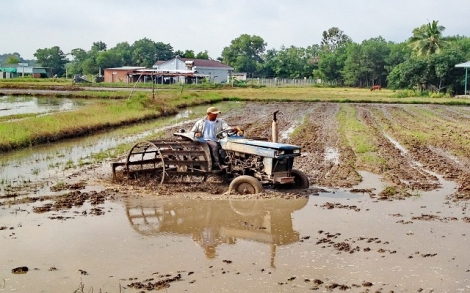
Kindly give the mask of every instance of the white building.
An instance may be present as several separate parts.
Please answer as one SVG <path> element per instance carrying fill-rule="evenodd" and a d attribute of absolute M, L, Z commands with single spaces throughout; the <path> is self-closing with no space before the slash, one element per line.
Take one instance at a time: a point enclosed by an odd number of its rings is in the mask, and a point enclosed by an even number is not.
<path fill-rule="evenodd" d="M 227 83 L 230 81 L 231 73 L 235 69 L 216 60 L 184 58 L 177 57 L 167 61 L 159 61 L 152 66 L 156 69 L 156 73 L 169 74 L 174 74 L 191 75 L 199 77 L 205 77 L 208 82 L 215 83 Z"/>

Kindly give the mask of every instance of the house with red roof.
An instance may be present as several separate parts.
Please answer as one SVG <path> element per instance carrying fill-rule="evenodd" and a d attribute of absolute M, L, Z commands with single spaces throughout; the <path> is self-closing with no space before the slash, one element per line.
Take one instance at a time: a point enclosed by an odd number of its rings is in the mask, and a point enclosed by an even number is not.
<path fill-rule="evenodd" d="M 117 68 L 106 68 L 104 71 L 104 82 L 125 82 L 129 83 L 142 82 L 151 82 L 153 79 L 157 84 L 190 83 L 202 83 L 204 79 L 208 83 L 229 83 L 234 68 L 215 60 L 184 58 L 177 57 L 170 60 L 164 61 L 158 61 L 150 68 L 126 66 Z"/>
<path fill-rule="evenodd" d="M 156 73 L 174 73 L 205 78 L 208 82 L 215 83 L 228 83 L 234 68 L 224 64 L 216 60 L 185 58 L 176 57 L 176 58 L 166 61 L 158 61 L 153 65 L 153 69 L 156 69 Z"/>

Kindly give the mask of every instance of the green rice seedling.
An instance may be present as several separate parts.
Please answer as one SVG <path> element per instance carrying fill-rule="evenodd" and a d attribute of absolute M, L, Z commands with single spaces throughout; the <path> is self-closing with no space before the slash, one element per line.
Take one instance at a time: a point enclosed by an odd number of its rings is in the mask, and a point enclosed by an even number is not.
<path fill-rule="evenodd" d="M 389 198 L 395 196 L 398 192 L 395 186 L 387 185 L 386 185 L 382 191 L 380 193 L 381 196 Z"/>
<path fill-rule="evenodd" d="M 51 169 L 58 168 L 60 165 L 60 163 L 58 162 L 54 163 L 50 163 L 48 164 L 48 168 Z"/>
<path fill-rule="evenodd" d="M 70 159 L 65 163 L 64 171 L 65 170 L 70 169 L 75 167 L 74 161 Z"/>
<path fill-rule="evenodd" d="M 78 166 L 80 166 L 80 167 L 82 166 L 89 165 L 92 163 L 84 158 L 80 158 L 78 162 Z"/>
<path fill-rule="evenodd" d="M 359 119 L 356 107 L 344 104 L 340 108 L 337 114 L 337 119 L 340 126 L 340 131 L 346 142 L 354 151 L 357 157 L 357 161 L 356 164 L 367 170 L 375 171 L 385 169 L 386 162 L 384 158 L 380 156 L 374 135 L 375 135 L 374 131 Z"/>
<path fill-rule="evenodd" d="M 67 185 L 66 184 L 66 183 L 62 181 L 58 181 L 53 187 L 54 187 L 54 190 L 61 190 L 65 189 Z"/>

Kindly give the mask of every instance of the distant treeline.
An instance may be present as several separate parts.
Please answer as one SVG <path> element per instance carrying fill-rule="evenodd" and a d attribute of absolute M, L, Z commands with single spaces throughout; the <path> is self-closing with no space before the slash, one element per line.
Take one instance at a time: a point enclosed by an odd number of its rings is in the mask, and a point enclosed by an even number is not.
<path fill-rule="evenodd" d="M 413 89 L 421 91 L 450 94 L 463 93 L 465 71 L 461 68 L 454 68 L 456 64 L 470 60 L 470 38 L 465 36 L 442 36 L 445 29 L 435 20 L 412 30 L 409 39 L 401 43 L 390 42 L 379 36 L 356 43 L 339 28 L 333 27 L 323 32 L 321 43 L 312 45 L 305 48 L 292 46 L 266 50 L 267 44 L 261 37 L 244 34 L 231 41 L 230 45 L 224 48 L 218 60 L 233 67 L 236 72 L 246 72 L 248 77 L 304 79 L 304 78 L 320 80 L 341 86 L 366 87 L 377 85 L 394 89 Z M 65 53 L 57 46 L 50 48 L 38 49 L 34 55 L 37 59 L 37 64 L 51 68 L 53 73 L 63 77 L 67 69 L 68 74 L 98 74 L 100 69 L 125 66 L 138 66 L 151 67 L 157 60 L 168 60 L 177 56 L 188 58 L 211 59 L 206 51 L 195 54 L 193 50 L 175 51 L 171 45 L 145 38 L 135 42 L 131 45 L 126 42 L 119 43 L 114 47 L 108 49 L 106 44 L 100 41 L 93 44 L 90 50 L 74 49 L 69 53 Z M 15 53 L 21 63 L 19 54 Z M 2 54 L 0 60 L 6 56 Z"/>

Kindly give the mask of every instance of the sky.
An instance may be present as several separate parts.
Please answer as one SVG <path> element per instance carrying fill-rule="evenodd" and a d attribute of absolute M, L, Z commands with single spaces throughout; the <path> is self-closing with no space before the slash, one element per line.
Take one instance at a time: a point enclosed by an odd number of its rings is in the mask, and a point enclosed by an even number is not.
<path fill-rule="evenodd" d="M 207 50 L 211 58 L 215 59 L 221 56 L 222 50 L 242 34 L 261 37 L 267 44 L 266 49 L 279 49 L 283 46 L 307 47 L 321 42 L 323 31 L 336 26 L 357 43 L 380 36 L 389 41 L 399 43 L 405 41 L 412 36 L 413 29 L 437 19 L 445 28 L 444 36 L 460 35 L 470 37 L 470 0 L 283 0 L 188 0 L 172 1 L 148 0 L 0 0 L 0 54 L 18 52 L 23 59 L 34 59 L 35 50 L 58 46 L 66 55 L 73 49 L 80 48 L 88 51 L 94 42 L 103 41 L 109 49 L 124 41 L 131 45 L 136 41 L 144 38 L 171 45 L 174 50 L 193 50 L 196 54 Z"/>

